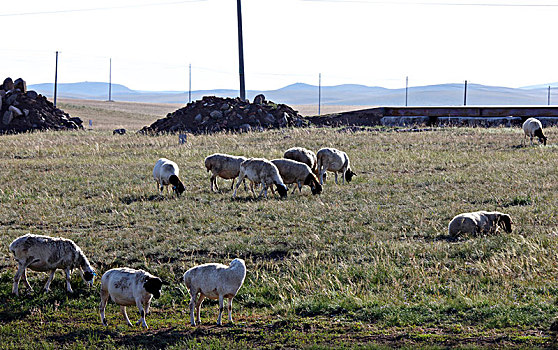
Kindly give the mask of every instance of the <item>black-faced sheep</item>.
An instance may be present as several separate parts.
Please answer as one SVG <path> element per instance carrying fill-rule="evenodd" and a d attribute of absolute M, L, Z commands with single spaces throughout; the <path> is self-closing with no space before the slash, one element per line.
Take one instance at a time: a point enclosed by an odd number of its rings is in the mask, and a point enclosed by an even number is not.
<path fill-rule="evenodd" d="M 34 271 L 43 272 L 51 272 L 44 289 L 49 292 L 52 280 L 57 269 L 61 269 L 65 271 L 67 292 L 73 293 L 70 282 L 70 277 L 72 269 L 79 269 L 81 276 L 85 283 L 93 284 L 93 280 L 95 273 L 87 258 L 80 248 L 71 240 L 62 238 L 57 238 L 32 234 L 27 234 L 16 239 L 10 244 L 9 248 L 18 263 L 18 269 L 15 275 L 12 292 L 17 295 L 19 282 L 22 276 L 26 286 L 29 290 L 33 290 L 27 279 L 26 270 L 28 268 Z"/>
<path fill-rule="evenodd" d="M 538 137 L 539 143 L 546 145 L 547 138 L 543 135 L 542 128 L 542 123 L 538 119 L 534 118 L 529 118 L 523 123 L 522 127 L 524 132 L 524 138 L 522 144 L 525 144 L 526 137 L 530 137 L 530 144 L 533 145 L 533 137 Z"/>
<path fill-rule="evenodd" d="M 160 158 L 156 163 L 153 169 L 153 176 L 161 193 L 162 193 L 164 187 L 170 184 L 178 197 L 186 190 L 183 184 L 179 179 L 179 170 L 178 165 L 174 162 L 165 158 Z M 168 186 L 167 189 L 168 192 Z"/>
<path fill-rule="evenodd" d="M 294 160 L 286 159 L 275 159 L 271 161 L 278 169 L 284 184 L 296 184 L 293 189 L 292 193 L 298 188 L 300 193 L 303 185 L 308 185 L 311 189 L 313 195 L 322 193 L 322 187 L 317 178 L 308 165 Z"/>
<path fill-rule="evenodd" d="M 338 177 L 337 173 L 341 172 L 343 180 L 343 184 L 345 183 L 345 179 L 349 183 L 356 174 L 351 170 L 349 158 L 345 152 L 332 148 L 321 148 L 317 154 L 317 168 L 318 168 L 320 184 L 323 184 L 325 171 L 332 171 L 335 175 L 335 183 L 338 184 Z"/>
<path fill-rule="evenodd" d="M 195 312 L 198 324 L 201 323 L 200 316 L 200 309 L 204 298 L 219 299 L 219 312 L 217 324 L 221 325 L 222 314 L 224 307 L 224 298 L 228 298 L 228 320 L 232 323 L 232 301 L 243 283 L 246 275 L 246 268 L 244 260 L 236 258 L 227 266 L 222 264 L 214 263 L 205 264 L 194 267 L 188 270 L 183 277 L 184 282 L 189 291 L 191 297 L 189 305 L 190 309 L 190 322 L 192 326 L 196 326 L 196 321 L 194 317 Z"/>
<path fill-rule="evenodd" d="M 241 163 L 238 180 L 233 195 L 235 199 L 237 190 L 244 178 L 248 178 L 253 183 L 262 185 L 262 189 L 259 195 L 261 197 L 263 193 L 267 199 L 267 187 L 269 186 L 276 185 L 278 191 L 281 197 L 286 197 L 288 192 L 287 188 L 283 182 L 278 170 L 274 164 L 268 160 L 259 158 L 251 158 Z M 253 186 L 250 187 L 254 196 L 255 196 Z"/>
<path fill-rule="evenodd" d="M 495 233 L 499 227 L 508 233 L 512 233 L 512 220 L 509 215 L 500 212 L 496 212 L 476 211 L 478 212 L 467 213 L 463 213 L 456 216 L 451 220 L 448 226 L 449 237 L 456 238 L 462 235 L 468 235 L 475 236 L 481 234 Z"/>
<path fill-rule="evenodd" d="M 131 306 L 135 305 L 139 308 L 140 318 L 135 325 L 141 324 L 144 328 L 148 328 L 145 317 L 148 312 L 152 298 L 158 299 L 160 297 L 162 285 L 167 285 L 169 284 L 143 270 L 137 270 L 129 268 L 114 268 L 104 273 L 101 279 L 101 285 L 100 294 L 101 300 L 99 308 L 100 312 L 101 321 L 106 327 L 108 324 L 105 317 L 105 309 L 109 298 L 119 305 L 122 313 L 128 325 L 132 326 L 126 311 L 126 306 Z"/>
<path fill-rule="evenodd" d="M 218 176 L 224 179 L 232 179 L 231 190 L 233 189 L 235 180 L 238 176 L 240 171 L 240 164 L 244 161 L 248 159 L 241 156 L 235 156 L 224 154 L 215 153 L 205 158 L 204 163 L 206 168 L 208 172 L 211 171 L 212 175 L 210 179 L 210 183 L 211 191 L 214 191 L 214 186 L 218 192 L 219 189 L 216 178 Z"/>

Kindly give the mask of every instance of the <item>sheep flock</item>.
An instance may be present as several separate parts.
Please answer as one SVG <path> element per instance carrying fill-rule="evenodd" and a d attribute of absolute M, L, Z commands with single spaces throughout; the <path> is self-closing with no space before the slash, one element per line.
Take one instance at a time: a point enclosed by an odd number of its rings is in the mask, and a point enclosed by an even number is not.
<path fill-rule="evenodd" d="M 315 199 L 326 191 L 335 191 L 335 185 L 326 186 L 328 172 L 334 173 L 334 181 L 337 186 L 348 185 L 356 175 L 358 181 L 364 181 L 353 171 L 348 154 L 335 148 L 321 148 L 315 153 L 311 150 L 297 146 L 285 150 L 283 157 L 270 160 L 248 155 L 234 155 L 222 153 L 211 154 L 206 157 L 203 165 L 209 174 L 209 192 L 220 192 L 217 179 L 232 180 L 230 188 L 233 200 L 237 198 L 239 188 L 242 183 L 247 194 L 249 185 L 252 196 L 256 197 L 255 188 L 259 191 L 258 197 L 268 198 L 268 189 L 284 198 L 288 195 L 288 185 L 292 186 L 291 196 L 297 191 L 302 195 L 304 186 L 308 186 Z M 19 295 L 19 284 L 22 279 L 27 290 L 32 290 L 27 278 L 27 269 L 50 273 L 44 289 L 48 292 L 56 270 L 63 270 L 66 277 L 66 291 L 71 294 L 70 277 L 72 270 L 78 270 L 85 283 L 92 286 L 96 272 L 83 251 L 73 241 L 64 238 L 27 234 L 17 238 L 10 244 L 9 249 L 17 263 L 17 269 L 13 281 L 12 294 Z M 232 323 L 232 300 L 241 289 L 248 271 L 244 260 L 235 257 L 228 265 L 212 262 L 192 267 L 185 271 L 181 282 L 189 292 L 190 298 L 188 314 L 191 326 L 200 325 L 200 308 L 205 298 L 218 300 L 219 308 L 217 324 L 221 325 L 225 299 L 227 299 L 228 321 Z M 104 311 L 109 300 L 119 305 L 126 324 L 132 326 L 126 311 L 126 306 L 138 307 L 140 318 L 135 324 L 147 328 L 146 318 L 152 298 L 159 299 L 164 287 L 172 284 L 144 270 L 137 270 L 126 267 L 120 267 L 105 271 L 101 278 L 99 311 L 101 324 L 109 326 Z M 447 228 L 448 236 L 451 240 L 470 238 L 502 232 L 511 234 L 513 221 L 510 215 L 501 212 L 480 210 L 457 215 L 449 221 Z M 163 189 L 170 185 L 178 200 L 188 187 L 187 179 L 179 180 L 180 172 L 178 164 L 166 158 L 161 158 L 155 161 L 152 174 L 157 186 L 158 193 L 163 197 Z M 546 145 L 547 139 L 543 134 L 541 122 L 531 117 L 523 124 L 524 138 L 529 137 L 532 145 L 533 137 L 537 137 L 540 143 Z"/>

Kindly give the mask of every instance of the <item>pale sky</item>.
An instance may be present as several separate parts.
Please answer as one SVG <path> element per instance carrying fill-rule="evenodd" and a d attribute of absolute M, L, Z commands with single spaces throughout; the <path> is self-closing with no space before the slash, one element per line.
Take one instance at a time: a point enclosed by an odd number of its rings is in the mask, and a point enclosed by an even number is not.
<path fill-rule="evenodd" d="M 558 82 L 556 63 L 558 47 L 553 40 L 558 14 L 558 1 L 540 0 L 401 0 L 391 1 L 357 0 L 242 0 L 246 90 L 272 90 L 297 82 L 318 85 L 318 76 L 322 74 L 322 85 L 355 84 L 393 88 L 405 88 L 405 76 L 409 77 L 409 86 L 464 82 L 512 87 Z M 28 84 L 54 82 L 55 52 L 59 51 L 58 81 L 62 83 L 89 81 L 109 82 L 109 58 L 112 58 L 112 82 L 138 90 L 188 91 L 188 64 L 192 65 L 192 90 L 224 88 L 238 89 L 238 54 L 236 0 L 48 0 L 2 1 L 0 8 L 2 39 L 0 47 L 0 77 L 24 78 Z"/>

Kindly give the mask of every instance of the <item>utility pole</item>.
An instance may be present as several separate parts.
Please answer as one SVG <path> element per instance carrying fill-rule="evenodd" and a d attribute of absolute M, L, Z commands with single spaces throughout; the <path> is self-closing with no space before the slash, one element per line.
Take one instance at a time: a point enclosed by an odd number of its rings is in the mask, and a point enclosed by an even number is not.
<path fill-rule="evenodd" d="M 240 89 L 240 99 L 244 102 L 246 98 L 245 91 L 244 68 L 243 45 L 242 25 L 241 8 L 241 0 L 237 0 L 237 10 L 238 30 L 238 34 L 239 56 L 239 67 Z"/>
<path fill-rule="evenodd" d="M 55 73 L 54 91 L 54 107 L 56 107 L 57 93 L 57 80 L 58 62 L 58 51 L 56 51 L 56 56 Z"/>
<path fill-rule="evenodd" d="M 549 84 L 548 89 L 548 105 L 550 105 L 551 95 L 551 87 Z"/>
<path fill-rule="evenodd" d="M 189 103 L 191 103 L 191 64 L 189 64 L 189 95 L 188 93 L 189 99 Z"/>
<path fill-rule="evenodd" d="M 408 76 L 406 76 L 406 80 L 405 97 L 405 105 L 407 108 L 408 104 Z"/>
<path fill-rule="evenodd" d="M 465 80 L 464 87 L 464 106 L 468 105 L 467 104 L 467 80 Z"/>
<path fill-rule="evenodd" d="M 111 57 L 110 59 L 109 57 L 109 82 L 108 101 L 111 102 L 111 87 L 112 83 L 111 79 L 112 61 Z"/>
<path fill-rule="evenodd" d="M 320 117 L 321 113 L 321 73 L 319 73 L 319 82 L 318 99 L 318 114 Z"/>

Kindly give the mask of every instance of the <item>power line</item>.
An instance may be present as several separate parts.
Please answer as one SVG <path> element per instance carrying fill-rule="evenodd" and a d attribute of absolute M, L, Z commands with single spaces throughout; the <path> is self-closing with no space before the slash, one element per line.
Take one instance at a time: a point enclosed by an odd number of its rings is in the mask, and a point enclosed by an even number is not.
<path fill-rule="evenodd" d="M 173 5 L 181 4 L 186 3 L 203 2 L 208 0 L 182 0 L 180 1 L 176 1 L 160 3 L 139 4 L 131 5 L 114 6 L 106 7 L 89 8 L 79 9 L 54 10 L 50 11 L 25 12 L 15 13 L 1 14 L 0 12 L 0 17 L 25 16 L 32 15 L 58 14 L 63 13 L 83 12 L 100 11 L 118 9 L 136 8 L 147 7 L 153 7 Z"/>

